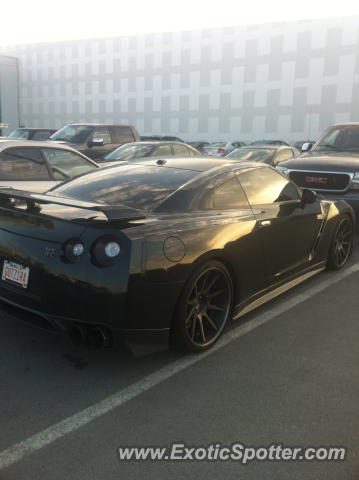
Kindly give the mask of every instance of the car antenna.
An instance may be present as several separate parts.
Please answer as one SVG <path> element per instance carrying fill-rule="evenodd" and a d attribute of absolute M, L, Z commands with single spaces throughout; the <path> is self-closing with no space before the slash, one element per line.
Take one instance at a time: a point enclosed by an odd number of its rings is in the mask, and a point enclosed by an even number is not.
<path fill-rule="evenodd" d="M 309 118 L 308 133 L 308 144 L 310 141 L 311 133 L 310 135 L 311 127 L 311 122 L 312 110 L 310 110 L 309 113 Z"/>

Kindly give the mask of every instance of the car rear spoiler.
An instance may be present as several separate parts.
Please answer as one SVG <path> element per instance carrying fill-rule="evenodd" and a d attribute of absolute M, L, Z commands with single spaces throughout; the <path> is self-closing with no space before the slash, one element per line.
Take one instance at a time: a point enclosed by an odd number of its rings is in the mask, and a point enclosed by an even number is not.
<path fill-rule="evenodd" d="M 116 205 L 108 205 L 83 201 L 74 199 L 67 197 L 62 197 L 54 195 L 41 194 L 9 188 L 0 188 L 0 207 L 10 207 L 14 205 L 14 200 L 19 200 L 27 205 L 27 210 L 30 212 L 38 211 L 39 214 L 41 208 L 41 204 L 54 204 L 83 209 L 96 212 L 100 212 L 106 216 L 108 221 L 114 221 L 119 220 L 126 221 L 143 219 L 147 217 L 143 213 L 136 209 L 122 204 Z"/>

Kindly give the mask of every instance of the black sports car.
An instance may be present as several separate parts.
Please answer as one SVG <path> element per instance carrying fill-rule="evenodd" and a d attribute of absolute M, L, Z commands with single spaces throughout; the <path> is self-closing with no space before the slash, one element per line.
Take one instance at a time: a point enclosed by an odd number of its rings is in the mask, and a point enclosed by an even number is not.
<path fill-rule="evenodd" d="M 212 347 L 230 318 L 236 318 L 325 268 L 340 269 L 351 254 L 354 222 L 353 212 L 345 201 L 325 201 L 309 190 L 302 190 L 272 167 L 262 164 L 224 161 L 220 159 L 193 157 L 151 160 L 111 166 L 89 173 L 56 187 L 45 195 L 9 189 L 0 189 L 0 258 L 2 273 L 0 284 L 0 307 L 26 320 L 61 331 L 69 331 L 79 341 L 109 345 L 123 337 L 137 353 L 141 345 L 158 347 L 169 342 L 185 350 L 197 352 Z"/>

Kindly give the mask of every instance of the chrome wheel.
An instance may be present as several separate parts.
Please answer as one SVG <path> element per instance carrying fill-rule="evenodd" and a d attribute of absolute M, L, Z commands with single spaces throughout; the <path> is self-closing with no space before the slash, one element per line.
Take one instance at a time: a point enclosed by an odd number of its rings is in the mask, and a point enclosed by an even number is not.
<path fill-rule="evenodd" d="M 226 323 L 231 309 L 232 301 L 232 285 L 230 276 L 225 268 L 218 266 L 207 266 L 209 267 L 201 271 L 192 284 L 187 300 L 185 312 L 185 331 L 187 338 L 192 345 L 201 349 L 209 346 L 215 342 L 220 335 Z"/>

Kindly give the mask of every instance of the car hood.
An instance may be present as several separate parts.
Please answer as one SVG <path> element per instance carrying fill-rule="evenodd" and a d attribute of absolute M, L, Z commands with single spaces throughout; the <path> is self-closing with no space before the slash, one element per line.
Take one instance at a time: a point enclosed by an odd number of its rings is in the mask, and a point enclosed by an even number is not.
<path fill-rule="evenodd" d="M 329 171 L 333 171 L 348 172 L 359 171 L 359 154 L 345 153 L 341 152 L 335 153 L 330 153 L 326 152 L 320 153 L 315 152 L 303 154 L 292 160 L 283 161 L 278 166 L 290 169 L 308 170 Z"/>

